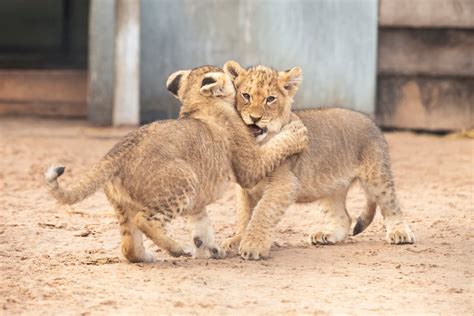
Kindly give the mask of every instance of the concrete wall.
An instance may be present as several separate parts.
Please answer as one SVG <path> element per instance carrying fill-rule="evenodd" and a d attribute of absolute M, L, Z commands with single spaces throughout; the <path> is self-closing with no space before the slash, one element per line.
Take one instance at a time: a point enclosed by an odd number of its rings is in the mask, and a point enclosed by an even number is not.
<path fill-rule="evenodd" d="M 221 65 L 230 58 L 248 66 L 260 63 L 280 69 L 287 69 L 298 64 L 303 69 L 304 81 L 295 103 L 296 108 L 336 105 L 346 106 L 372 114 L 374 110 L 376 76 L 377 0 L 322 0 L 316 1 L 294 0 L 290 1 L 280 0 L 255 1 L 249 0 L 224 1 L 219 0 L 142 0 L 141 34 L 141 117 L 143 121 L 174 117 L 178 111 L 178 102 L 165 90 L 165 83 L 168 75 L 176 70 L 190 68 L 205 64 Z"/>
<path fill-rule="evenodd" d="M 141 0 L 141 51 L 140 80 L 141 122 L 176 117 L 179 110 L 178 102 L 166 91 L 165 84 L 168 75 L 177 70 L 190 68 L 205 64 L 222 65 L 229 59 L 238 60 L 244 67 L 261 63 L 282 70 L 298 65 L 303 69 L 304 81 L 296 99 L 295 108 L 325 106 L 347 106 L 370 114 L 374 113 L 376 68 L 377 26 L 377 0 L 268 0 L 264 1 L 240 0 Z M 114 57 L 111 39 L 114 33 L 113 0 L 93 0 L 91 5 L 90 56 L 89 118 L 98 123 L 108 123 L 113 90 L 109 85 L 114 80 L 111 65 Z"/>

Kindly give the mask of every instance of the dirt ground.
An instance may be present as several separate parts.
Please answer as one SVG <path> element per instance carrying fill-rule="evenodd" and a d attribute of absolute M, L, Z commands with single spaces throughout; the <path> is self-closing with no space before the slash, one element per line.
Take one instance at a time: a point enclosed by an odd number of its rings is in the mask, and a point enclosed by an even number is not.
<path fill-rule="evenodd" d="M 219 260 L 198 260 L 169 257 L 147 240 L 146 247 L 157 251 L 158 262 L 154 264 L 128 264 L 120 254 L 118 225 L 111 208 L 101 192 L 72 207 L 58 206 L 46 193 L 42 180 L 42 173 L 49 164 L 60 161 L 68 167 L 62 183 L 69 183 L 109 149 L 128 129 L 94 128 L 81 121 L 64 121 L 0 118 L 0 314 L 125 314 L 129 313 L 166 314 L 396 314 L 416 313 L 451 315 L 473 314 L 474 310 L 473 283 L 474 140 L 396 132 L 386 134 L 390 146 L 398 194 L 417 237 L 415 245 L 393 246 L 385 243 L 382 218 L 379 213 L 367 231 L 340 244 L 332 246 L 309 246 L 306 240 L 320 218 L 317 204 L 296 205 L 291 207 L 277 228 L 276 243 L 269 259 L 265 261 L 248 262 L 236 257 Z M 232 234 L 235 217 L 235 197 L 232 187 L 220 201 L 208 207 L 219 241 Z M 349 193 L 348 210 L 354 218 L 362 209 L 365 200 L 357 187 Z M 182 219 L 178 219 L 170 228 L 171 235 L 184 242 L 189 238 Z"/>

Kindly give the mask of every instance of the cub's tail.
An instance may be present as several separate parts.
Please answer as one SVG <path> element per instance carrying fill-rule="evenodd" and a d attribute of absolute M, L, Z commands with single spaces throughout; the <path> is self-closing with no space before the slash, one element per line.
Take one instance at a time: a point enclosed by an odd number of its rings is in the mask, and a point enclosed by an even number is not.
<path fill-rule="evenodd" d="M 365 189 L 366 197 L 366 207 L 362 214 L 357 218 L 357 221 L 355 226 L 354 226 L 352 235 L 354 236 L 357 235 L 365 230 L 372 222 L 374 218 L 377 206 L 376 200 L 374 196 L 366 190 Z"/>
<path fill-rule="evenodd" d="M 60 186 L 57 180 L 65 171 L 65 167 L 61 166 L 52 166 L 44 173 L 49 192 L 59 203 L 64 204 L 71 205 L 83 200 L 92 194 L 110 180 L 117 171 L 118 169 L 117 164 L 109 161 L 108 157 L 104 157 L 96 163 L 92 169 L 87 172 L 74 184 L 68 188 L 64 188 Z"/>

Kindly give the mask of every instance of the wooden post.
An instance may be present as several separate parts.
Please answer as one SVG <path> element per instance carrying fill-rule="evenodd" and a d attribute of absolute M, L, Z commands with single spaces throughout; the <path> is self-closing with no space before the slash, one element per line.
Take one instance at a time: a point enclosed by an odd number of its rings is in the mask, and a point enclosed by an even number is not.
<path fill-rule="evenodd" d="M 115 39 L 115 0 L 92 0 L 91 3 L 89 21 L 89 39 L 88 84 L 87 116 L 89 121 L 94 124 L 101 125 L 111 125 L 114 105 L 115 64 L 115 51 L 114 47 Z"/>
<path fill-rule="evenodd" d="M 116 22 L 115 45 L 115 74 L 114 97 L 113 122 L 114 126 L 121 125 L 138 125 L 140 122 L 139 112 L 140 107 L 139 84 L 140 74 L 139 70 L 140 64 L 140 0 L 116 0 Z"/>

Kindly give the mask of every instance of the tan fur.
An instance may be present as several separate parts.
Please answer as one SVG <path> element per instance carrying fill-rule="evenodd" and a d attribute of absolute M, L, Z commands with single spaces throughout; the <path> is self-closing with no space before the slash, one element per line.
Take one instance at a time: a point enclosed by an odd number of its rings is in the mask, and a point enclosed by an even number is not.
<path fill-rule="evenodd" d="M 224 254 L 216 245 L 205 207 L 219 197 L 221 189 L 228 180 L 235 180 L 245 187 L 251 187 L 266 176 L 287 157 L 304 149 L 307 143 L 307 129 L 300 123 L 290 125 L 276 138 L 262 147 L 258 146 L 234 109 L 235 90 L 229 77 L 216 67 L 207 66 L 171 74 L 166 86 L 182 103 L 179 119 L 145 125 L 126 136 L 70 189 L 60 187 L 56 178 L 62 174 L 62 168 L 52 168 L 47 171 L 46 178 L 50 193 L 62 204 L 72 204 L 82 200 L 103 186 L 107 197 L 117 213 L 122 235 L 122 253 L 131 262 L 152 262 L 156 258 L 146 250 L 143 245 L 143 233 L 174 257 L 192 253 L 196 257 L 220 257 Z M 178 215 L 186 216 L 191 229 L 194 249 L 188 250 L 166 235 L 165 224 Z"/>
<path fill-rule="evenodd" d="M 311 202 L 319 200 L 323 208 L 325 223 L 310 236 L 310 243 L 315 244 L 332 244 L 344 240 L 350 233 L 352 221 L 345 206 L 347 192 L 354 181 L 359 181 L 365 190 L 367 198 L 367 208 L 354 227 L 354 234 L 359 233 L 369 225 L 373 218 L 378 203 L 385 220 L 388 242 L 396 244 L 411 243 L 415 241 L 413 232 L 403 217 L 395 191 L 390 165 L 388 147 L 382 134 L 369 117 L 359 113 L 340 108 L 299 111 L 294 114 L 290 112 L 293 98 L 302 78 L 300 69 L 296 67 L 285 72 L 278 72 L 262 65 L 245 70 L 238 63 L 231 61 L 224 66 L 224 70 L 233 78 L 236 89 L 236 107 L 246 125 L 257 125 L 267 132 L 257 138 L 264 144 L 278 134 L 281 128 L 291 121 L 300 119 L 308 129 L 310 141 L 308 149 L 296 156 L 291 157 L 285 162 L 270 176 L 253 188 L 242 190 L 236 235 L 224 241 L 223 246 L 226 250 L 238 250 L 244 259 L 262 259 L 268 256 L 272 242 L 273 229 L 289 206 L 294 202 Z M 268 105 L 268 95 L 276 96 L 276 101 Z M 250 100 L 242 96 L 244 93 L 250 95 Z"/>

